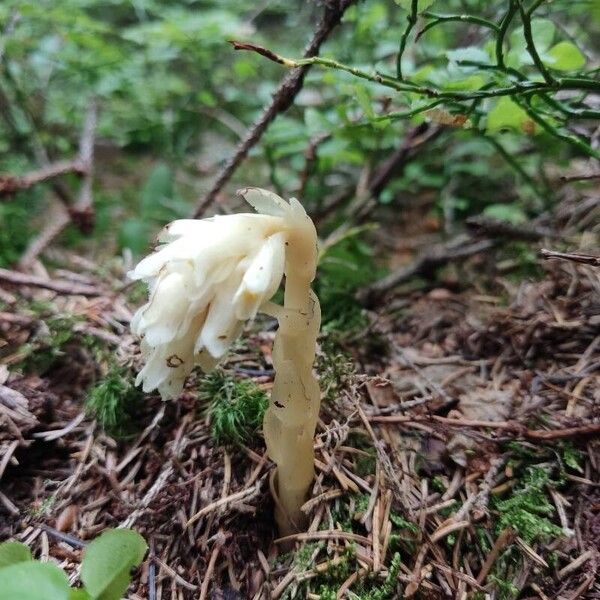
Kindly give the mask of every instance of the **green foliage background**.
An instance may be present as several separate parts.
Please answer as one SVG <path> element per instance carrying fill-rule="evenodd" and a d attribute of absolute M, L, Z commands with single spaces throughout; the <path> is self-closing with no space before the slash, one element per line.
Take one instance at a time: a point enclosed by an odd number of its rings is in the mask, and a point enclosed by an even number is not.
<path fill-rule="evenodd" d="M 286 195 L 298 195 L 313 213 L 318 213 L 331 196 L 346 188 L 356 190 L 362 172 L 376 169 L 419 123 L 467 119 L 461 126 L 447 127 L 378 194 L 378 202 L 401 211 L 417 197 L 433 196 L 432 209 L 448 234 L 460 227 L 464 216 L 481 213 L 519 223 L 545 210 L 555 200 L 556 190 L 548 183 L 550 170 L 573 159 L 598 155 L 588 136 L 598 113 L 583 90 L 484 97 L 473 102 L 471 96 L 516 85 L 542 85 L 544 81 L 597 80 L 600 12 L 596 1 L 451 0 L 447 2 L 399 0 L 363 0 L 351 6 L 321 54 L 369 74 L 380 73 L 395 84 L 391 87 L 363 80 L 339 69 L 313 67 L 293 108 L 278 117 L 231 183 L 230 194 L 238 183 L 269 187 Z M 262 44 L 285 56 L 299 57 L 323 9 L 315 3 L 282 0 L 259 4 L 245 0 L 35 0 L 5 0 L 0 6 L 0 172 L 22 174 L 38 167 L 41 147 L 52 160 L 74 156 L 89 99 L 97 98 L 100 106 L 94 198 L 98 221 L 93 237 L 83 236 L 71 225 L 63 235 L 62 242 L 103 255 L 130 248 L 136 256 L 145 251 L 158 228 L 171 219 L 190 215 L 195 203 L 263 107 L 285 72 L 281 67 L 251 53 L 233 51 L 226 41 L 236 39 Z M 0 264 L 13 265 L 43 222 L 53 194 L 47 187 L 39 187 L 0 205 Z M 498 57 L 497 32 L 509 13 L 513 14 L 503 35 L 502 56 Z M 418 92 L 418 86 L 448 95 L 443 100 Z M 360 262 L 365 248 L 357 244 L 349 262 Z M 540 63 L 533 60 L 529 41 L 533 41 Z M 68 176 L 66 183 L 76 191 L 77 178 Z M 305 151 L 315 142 L 314 161 Z M 338 223 L 322 225 L 323 236 Z M 341 212 L 339 218 L 353 221 L 353 215 Z M 348 255 L 348 241 L 340 253 Z"/>

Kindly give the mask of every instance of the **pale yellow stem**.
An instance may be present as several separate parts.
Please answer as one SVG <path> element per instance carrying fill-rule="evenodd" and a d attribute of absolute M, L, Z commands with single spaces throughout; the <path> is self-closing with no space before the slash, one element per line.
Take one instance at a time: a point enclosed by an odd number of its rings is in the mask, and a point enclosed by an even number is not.
<path fill-rule="evenodd" d="M 283 307 L 270 306 L 270 311 L 278 318 L 279 326 L 273 349 L 273 362 L 276 373 L 269 406 L 264 418 L 264 432 L 268 453 L 277 466 L 276 491 L 276 519 L 282 536 L 301 530 L 306 527 L 306 517 L 300 510 L 314 476 L 314 457 L 313 442 L 320 405 L 320 392 L 317 380 L 313 373 L 316 344 L 321 318 L 319 302 L 310 285 L 316 269 L 316 234 L 311 221 L 306 217 L 309 222 L 303 221 L 289 233 L 286 254 L 286 281 Z"/>

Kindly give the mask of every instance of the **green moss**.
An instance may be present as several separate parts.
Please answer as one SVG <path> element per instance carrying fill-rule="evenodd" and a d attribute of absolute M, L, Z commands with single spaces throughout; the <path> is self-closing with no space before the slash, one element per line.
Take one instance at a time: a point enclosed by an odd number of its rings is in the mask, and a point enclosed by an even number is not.
<path fill-rule="evenodd" d="M 112 366 L 104 378 L 89 391 L 85 403 L 86 411 L 96 419 L 104 430 L 110 435 L 121 437 L 131 433 L 137 429 L 134 417 L 143 399 L 143 393 L 134 386 L 132 374 L 124 367 Z"/>
<path fill-rule="evenodd" d="M 496 526 L 498 533 L 508 527 L 512 527 L 528 544 L 538 541 L 545 541 L 561 535 L 562 530 L 550 520 L 555 511 L 554 507 L 550 502 L 547 495 L 546 486 L 551 483 L 550 476 L 547 470 L 538 466 L 532 466 L 525 469 L 525 474 L 509 499 L 494 501 L 493 505 L 499 516 Z"/>
<path fill-rule="evenodd" d="M 207 404 L 206 410 L 209 417 L 211 434 L 215 441 L 220 444 L 240 444 L 250 442 L 261 426 L 268 403 L 267 395 L 253 382 L 249 380 L 239 380 L 222 370 L 215 370 L 202 379 L 199 388 L 199 399 Z"/>

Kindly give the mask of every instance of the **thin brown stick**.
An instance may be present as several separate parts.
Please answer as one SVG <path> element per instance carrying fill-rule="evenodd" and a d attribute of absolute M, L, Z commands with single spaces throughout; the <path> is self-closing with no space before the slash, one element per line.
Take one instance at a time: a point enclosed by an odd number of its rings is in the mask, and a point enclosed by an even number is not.
<path fill-rule="evenodd" d="M 103 295 L 107 291 L 96 287 L 83 284 L 78 284 L 66 281 L 56 280 L 49 280 L 36 276 L 0 268 L 0 281 L 4 281 L 16 285 L 36 287 L 47 289 L 58 293 L 70 295 L 97 296 Z"/>
<path fill-rule="evenodd" d="M 476 240 L 469 236 L 461 235 L 448 243 L 439 245 L 421 254 L 410 264 L 377 281 L 373 284 L 360 290 L 357 295 L 357 299 L 367 306 L 371 307 L 380 301 L 391 289 L 418 274 L 426 273 L 438 267 L 454 260 L 463 259 L 488 250 L 494 246 L 495 242 L 489 239 Z"/>
<path fill-rule="evenodd" d="M 548 238 L 560 239 L 562 236 L 554 230 L 533 224 L 531 225 L 519 225 L 508 222 L 479 215 L 467 218 L 466 222 L 469 227 L 479 233 L 484 233 L 489 236 L 531 241 L 535 241 Z"/>
<path fill-rule="evenodd" d="M 369 421 L 377 423 L 402 423 L 406 424 L 428 422 L 436 422 L 456 427 L 473 428 L 480 427 L 505 430 L 530 439 L 561 439 L 583 435 L 591 435 L 600 433 L 600 422 L 594 422 L 572 427 L 548 430 L 539 430 L 529 429 L 517 422 L 511 421 L 489 421 L 449 418 L 436 415 L 415 416 L 401 415 L 392 416 L 368 416 Z"/>
<path fill-rule="evenodd" d="M 477 577 L 477 582 L 479 585 L 483 585 L 493 565 L 501 551 L 515 538 L 515 532 L 509 527 L 502 531 L 496 540 Z"/>
<path fill-rule="evenodd" d="M 70 173 L 75 173 L 82 176 L 85 172 L 85 167 L 79 158 L 71 160 L 64 160 L 53 163 L 21 176 L 6 174 L 0 174 L 0 197 L 6 197 L 15 194 L 16 192 L 25 190 L 54 178 L 60 176 Z"/>
<path fill-rule="evenodd" d="M 540 249 L 540 255 L 545 259 L 554 259 L 567 260 L 573 262 L 594 266 L 600 266 L 600 256 L 577 253 L 566 253 L 545 249 Z"/>
<path fill-rule="evenodd" d="M 273 95 L 271 102 L 258 119 L 247 132 L 246 136 L 218 175 L 212 187 L 199 201 L 193 214 L 194 218 L 200 218 L 215 200 L 222 189 L 247 155 L 250 149 L 256 145 L 270 124 L 278 114 L 285 112 L 293 103 L 295 98 L 301 89 L 308 66 L 304 66 L 293 70 L 286 75 Z M 340 21 L 344 13 L 354 0 L 331 0 L 325 4 L 324 14 L 303 55 L 306 58 L 315 56 L 319 53 L 320 47 Z"/>
<path fill-rule="evenodd" d="M 94 150 L 95 134 L 97 123 L 97 103 L 95 99 L 91 99 L 86 115 L 79 146 L 79 160 L 84 168 L 83 175 L 83 179 L 80 186 L 78 199 L 76 203 L 72 208 L 70 212 L 72 219 L 82 232 L 89 233 L 93 229 L 94 221 L 92 190 L 94 163 Z"/>

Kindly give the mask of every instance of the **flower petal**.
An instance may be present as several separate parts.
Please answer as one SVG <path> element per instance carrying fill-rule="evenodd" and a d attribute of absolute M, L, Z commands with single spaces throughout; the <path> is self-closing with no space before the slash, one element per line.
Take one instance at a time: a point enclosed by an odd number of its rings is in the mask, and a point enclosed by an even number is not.
<path fill-rule="evenodd" d="M 280 217 L 284 217 L 289 208 L 287 202 L 282 198 L 273 192 L 260 188 L 255 188 L 251 187 L 238 190 L 237 194 L 242 196 L 246 202 L 252 206 L 258 213 Z"/>

